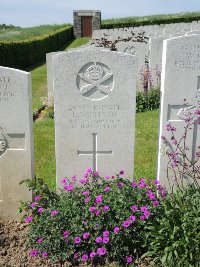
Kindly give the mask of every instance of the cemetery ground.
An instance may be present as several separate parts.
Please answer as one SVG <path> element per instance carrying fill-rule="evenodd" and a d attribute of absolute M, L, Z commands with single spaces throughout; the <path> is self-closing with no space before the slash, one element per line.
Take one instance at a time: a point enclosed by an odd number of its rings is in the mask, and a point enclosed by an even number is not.
<path fill-rule="evenodd" d="M 154 111 L 142 113 L 138 113 L 136 117 L 136 139 L 135 162 L 135 178 L 144 177 L 151 179 L 154 179 L 156 175 L 156 156 L 158 132 L 158 110 L 154 110 Z M 55 165 L 55 153 L 54 120 L 50 118 L 44 118 L 41 112 L 39 119 L 34 122 L 34 138 L 35 160 L 35 172 L 37 178 L 41 178 L 48 184 L 51 189 L 55 188 L 56 182 L 55 178 L 56 174 Z M 27 228 L 24 223 L 20 223 L 19 221 L 9 220 L 10 221 L 1 220 L 1 237 L 4 242 L 4 246 L 1 255 L 0 267 L 29 266 L 49 266 L 50 262 L 48 261 L 43 262 L 40 260 L 31 259 L 28 255 L 29 249 L 26 244 L 27 240 Z M 43 107 L 43 101 L 47 95 L 46 64 L 39 65 L 31 70 L 32 78 L 33 109 L 34 113 Z M 88 42 L 88 38 L 78 38 L 66 48 L 74 48 Z M 144 263 L 140 266 L 151 266 Z M 110 267 L 118 266 L 111 263 Z M 50 265 L 54 267 L 59 265 Z"/>

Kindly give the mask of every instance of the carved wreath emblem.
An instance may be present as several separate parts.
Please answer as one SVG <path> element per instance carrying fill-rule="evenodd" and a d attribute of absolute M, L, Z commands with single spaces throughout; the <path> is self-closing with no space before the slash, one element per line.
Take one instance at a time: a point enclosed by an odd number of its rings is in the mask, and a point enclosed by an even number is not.
<path fill-rule="evenodd" d="M 129 53 L 127 54 L 135 55 L 136 53 L 136 48 L 133 46 L 129 46 L 124 49 L 124 53 Z"/>
<path fill-rule="evenodd" d="M 95 100 L 100 100 L 106 98 L 113 89 L 113 74 L 107 66 L 101 63 L 92 62 L 85 65 L 81 68 L 77 76 L 77 85 L 78 89 L 82 95 L 90 99 Z"/>
<path fill-rule="evenodd" d="M 2 128 L 0 126 L 0 156 L 6 151 L 7 147 L 7 141 L 4 133 Z"/>

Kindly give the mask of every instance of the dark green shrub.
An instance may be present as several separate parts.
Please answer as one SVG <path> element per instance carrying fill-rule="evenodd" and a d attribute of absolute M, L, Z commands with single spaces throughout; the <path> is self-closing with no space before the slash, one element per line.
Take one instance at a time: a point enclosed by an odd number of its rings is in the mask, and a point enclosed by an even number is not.
<path fill-rule="evenodd" d="M 155 109 L 159 109 L 160 105 L 160 90 L 158 89 L 151 89 L 146 93 L 142 91 L 137 91 L 136 96 L 136 112 L 142 112 L 149 111 Z"/>
<path fill-rule="evenodd" d="M 147 241 L 149 245 L 148 253 L 145 255 L 154 258 L 155 266 L 174 267 L 200 267 L 200 189 L 193 186 L 189 187 L 184 189 L 178 189 L 175 193 L 168 195 L 162 205 L 163 209 L 162 216 L 156 218 L 152 225 L 151 221 L 148 228 L 150 233 L 147 236 Z"/>
<path fill-rule="evenodd" d="M 29 223 L 30 230 L 29 233 L 31 250 L 29 255 L 35 257 L 40 256 L 44 258 L 47 257 L 57 262 L 62 263 L 67 262 L 72 264 L 76 264 L 86 262 L 90 264 L 110 262 L 117 262 L 122 266 L 130 265 L 134 267 L 138 259 L 143 253 L 147 251 L 145 246 L 146 234 L 145 228 L 148 221 L 152 220 L 159 214 L 161 197 L 156 196 L 157 181 L 151 181 L 147 184 L 145 179 L 141 179 L 137 182 L 131 182 L 123 177 L 123 170 L 116 176 L 107 176 L 103 178 L 99 176 L 97 172 L 92 173 L 91 169 L 88 169 L 83 178 L 79 179 L 75 176 L 68 180 L 65 177 L 62 182 L 64 187 L 59 194 L 52 192 L 48 192 L 47 188 L 43 185 L 41 191 L 35 191 L 34 202 L 28 204 L 22 209 L 26 209 L 25 222 Z"/>
<path fill-rule="evenodd" d="M 22 41 L 0 41 L 0 65 L 2 66 L 16 68 L 24 70 L 29 67 L 39 62 L 43 61 L 46 57 L 46 53 L 56 51 L 65 44 L 73 38 L 73 27 L 65 27 L 50 33 L 52 34 L 47 34 L 36 37 Z"/>

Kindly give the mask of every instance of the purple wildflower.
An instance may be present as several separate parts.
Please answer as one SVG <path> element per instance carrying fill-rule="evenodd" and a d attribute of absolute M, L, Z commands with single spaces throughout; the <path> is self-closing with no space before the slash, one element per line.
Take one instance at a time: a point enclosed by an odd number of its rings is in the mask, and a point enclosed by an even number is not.
<path fill-rule="evenodd" d="M 32 250 L 29 252 L 29 256 L 34 257 L 38 256 L 38 250 Z"/>
<path fill-rule="evenodd" d="M 66 191 L 72 191 L 74 189 L 74 185 L 72 184 L 68 185 L 65 185 L 64 188 Z"/>
<path fill-rule="evenodd" d="M 97 215 L 95 216 L 99 216 L 101 214 L 101 210 L 96 210 L 95 214 Z"/>
<path fill-rule="evenodd" d="M 101 243 L 102 242 L 102 238 L 103 237 L 99 236 L 95 239 L 96 243 Z"/>
<path fill-rule="evenodd" d="M 154 206 L 158 206 L 159 205 L 159 201 L 157 200 L 156 199 L 153 203 Z"/>
<path fill-rule="evenodd" d="M 45 258 L 49 255 L 48 254 L 47 252 L 43 252 L 42 255 L 43 258 Z"/>
<path fill-rule="evenodd" d="M 143 206 L 139 209 L 143 212 L 144 212 L 148 210 L 149 209 L 145 206 Z"/>
<path fill-rule="evenodd" d="M 134 259 L 130 256 L 127 256 L 126 259 L 127 263 L 131 263 L 133 260 Z"/>
<path fill-rule="evenodd" d="M 81 242 L 81 238 L 78 236 L 74 238 L 74 242 L 75 244 L 79 244 Z"/>
<path fill-rule="evenodd" d="M 104 192 L 106 192 L 110 191 L 110 187 L 108 186 L 107 185 L 104 189 Z"/>
<path fill-rule="evenodd" d="M 96 252 L 92 251 L 91 253 L 90 251 L 90 258 L 94 258 L 96 256 Z"/>
<path fill-rule="evenodd" d="M 87 254 L 83 254 L 81 258 L 83 262 L 84 261 L 87 261 L 88 259 L 88 255 Z"/>
<path fill-rule="evenodd" d="M 64 238 L 67 238 L 69 235 L 69 231 L 64 231 L 63 234 Z"/>
<path fill-rule="evenodd" d="M 74 259 L 78 259 L 79 255 L 78 253 L 74 253 Z"/>
<path fill-rule="evenodd" d="M 39 212 L 37 213 L 42 213 L 44 210 L 45 209 L 41 207 L 40 208 L 39 207 L 37 211 Z"/>
<path fill-rule="evenodd" d="M 144 221 L 146 218 L 143 214 L 141 217 L 140 215 L 140 220 Z"/>
<path fill-rule="evenodd" d="M 138 210 L 138 206 L 134 205 L 129 208 L 133 211 L 137 211 Z"/>
<path fill-rule="evenodd" d="M 131 183 L 132 187 L 137 187 L 138 183 L 137 182 L 133 182 Z"/>
<path fill-rule="evenodd" d="M 129 217 L 130 222 L 131 221 L 132 222 L 136 221 L 136 216 L 132 215 Z"/>
<path fill-rule="evenodd" d="M 122 170 L 118 173 L 121 175 L 124 175 L 124 170 Z"/>
<path fill-rule="evenodd" d="M 84 202 L 87 203 L 91 200 L 90 199 L 88 196 L 87 198 L 85 198 Z"/>
<path fill-rule="evenodd" d="M 34 198 L 34 202 L 35 200 L 36 202 L 40 200 L 41 198 L 41 196 L 35 196 Z"/>
<path fill-rule="evenodd" d="M 106 213 L 110 208 L 109 206 L 105 205 L 103 208 L 103 209 Z"/>
<path fill-rule="evenodd" d="M 34 208 L 36 205 L 36 203 L 34 202 L 29 206 L 32 208 Z"/>
<path fill-rule="evenodd" d="M 110 179 L 110 176 L 106 175 L 108 176 L 103 177 L 106 179 Z"/>
<path fill-rule="evenodd" d="M 57 215 L 58 213 L 58 211 L 56 210 L 52 210 L 51 213 L 52 218 L 53 217 Z"/>
<path fill-rule="evenodd" d="M 144 212 L 144 215 L 147 219 L 151 214 L 149 210 L 148 210 Z"/>
<path fill-rule="evenodd" d="M 124 183 L 123 182 L 119 182 L 118 184 L 118 188 L 122 188 L 124 185 Z"/>
<path fill-rule="evenodd" d="M 122 225 L 123 227 L 128 228 L 130 225 L 131 224 L 130 221 L 127 220 L 123 222 Z"/>
<path fill-rule="evenodd" d="M 103 196 L 102 195 L 98 195 L 96 198 L 96 203 L 101 203 L 102 201 Z"/>
<path fill-rule="evenodd" d="M 65 178 L 64 177 L 61 181 L 61 183 L 66 184 L 67 183 L 67 179 Z"/>
<path fill-rule="evenodd" d="M 85 191 L 81 194 L 83 194 L 83 196 L 88 196 L 89 195 L 89 191 Z"/>
<path fill-rule="evenodd" d="M 30 217 L 25 218 L 24 222 L 27 223 L 28 223 L 32 222 L 33 218 L 33 216 L 28 216 Z"/>
<path fill-rule="evenodd" d="M 83 232 L 83 239 L 87 239 L 89 236 L 90 235 L 89 232 L 85 232 L 84 234 Z"/>
<path fill-rule="evenodd" d="M 102 248 L 98 248 L 97 250 L 97 254 L 101 256 L 106 254 L 106 250 L 103 246 Z"/>
<path fill-rule="evenodd" d="M 89 208 L 90 213 L 91 212 L 93 212 L 97 209 L 93 206 Z"/>
<path fill-rule="evenodd" d="M 103 237 L 103 241 L 101 242 L 105 243 L 108 243 L 109 241 L 109 237 Z"/>
<path fill-rule="evenodd" d="M 120 228 L 119 227 L 115 227 L 113 231 L 115 234 L 118 234 L 120 230 Z"/>
<path fill-rule="evenodd" d="M 44 238 L 39 238 L 37 241 L 38 244 L 42 243 L 43 239 Z"/>
<path fill-rule="evenodd" d="M 106 237 L 110 236 L 109 235 L 109 230 L 108 232 L 107 230 L 103 232 L 103 236 Z"/>

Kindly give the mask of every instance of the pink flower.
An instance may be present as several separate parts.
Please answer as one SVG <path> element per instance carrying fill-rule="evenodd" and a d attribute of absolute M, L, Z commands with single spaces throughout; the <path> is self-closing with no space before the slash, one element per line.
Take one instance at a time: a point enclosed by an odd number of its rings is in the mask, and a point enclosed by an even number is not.
<path fill-rule="evenodd" d="M 90 213 L 91 212 L 93 212 L 97 209 L 93 206 L 89 208 Z"/>
<path fill-rule="evenodd" d="M 123 182 L 119 182 L 118 184 L 118 188 L 122 188 L 124 185 L 124 183 Z"/>
<path fill-rule="evenodd" d="M 126 256 L 128 257 L 126 259 L 127 263 L 131 263 L 133 260 L 134 259 L 130 256 Z"/>
<path fill-rule="evenodd" d="M 83 262 L 84 261 L 87 261 L 88 259 L 88 255 L 87 254 L 83 254 L 81 258 Z"/>
<path fill-rule="evenodd" d="M 46 258 L 48 254 L 47 252 L 43 252 L 42 255 L 43 258 Z"/>
<path fill-rule="evenodd" d="M 95 253 L 94 251 L 90 253 L 90 258 L 94 258 L 96 255 L 96 251 Z"/>
<path fill-rule="evenodd" d="M 130 222 L 131 221 L 132 222 L 136 221 L 136 216 L 132 215 L 129 217 Z"/>
<path fill-rule="evenodd" d="M 40 208 L 39 207 L 37 211 L 39 212 L 37 213 L 42 213 L 44 210 L 45 209 L 41 207 Z"/>
<path fill-rule="evenodd" d="M 159 205 L 159 201 L 157 200 L 153 202 L 154 207 L 155 206 L 158 206 Z"/>
<path fill-rule="evenodd" d="M 43 239 L 44 238 L 39 238 L 37 241 L 38 244 L 42 243 Z"/>
<path fill-rule="evenodd" d="M 149 209 L 145 206 L 143 206 L 139 209 L 143 212 L 144 212 L 148 210 Z"/>
<path fill-rule="evenodd" d="M 78 259 L 79 255 L 78 253 L 74 253 L 74 259 Z"/>
<path fill-rule="evenodd" d="M 37 203 L 33 202 L 30 206 L 32 208 L 34 208 L 35 207 Z"/>
<path fill-rule="evenodd" d="M 89 232 L 85 232 L 84 234 L 83 232 L 83 239 L 87 239 L 89 236 L 90 235 Z"/>
<path fill-rule="evenodd" d="M 86 178 L 81 178 L 83 179 L 79 179 L 79 182 L 83 184 L 89 183 L 87 182 L 90 181 Z"/>
<path fill-rule="evenodd" d="M 144 211 L 144 215 L 147 219 L 151 214 L 149 210 L 148 210 L 146 211 Z"/>
<path fill-rule="evenodd" d="M 106 213 L 110 208 L 110 207 L 106 205 L 106 206 L 103 207 L 103 209 Z"/>
<path fill-rule="evenodd" d="M 94 171 L 92 174 L 93 177 L 98 177 L 99 176 L 99 172 L 98 171 Z"/>
<path fill-rule="evenodd" d="M 56 210 L 52 210 L 51 213 L 52 218 L 53 217 L 57 215 L 58 213 L 58 211 Z"/>
<path fill-rule="evenodd" d="M 101 203 L 102 201 L 103 196 L 102 195 L 98 195 L 96 198 L 96 203 Z"/>
<path fill-rule="evenodd" d="M 98 248 L 97 250 L 97 254 L 101 256 L 106 254 L 106 250 L 103 246 L 102 248 Z"/>
<path fill-rule="evenodd" d="M 118 234 L 120 230 L 120 228 L 119 227 L 115 227 L 113 231 L 115 234 Z"/>
<path fill-rule="evenodd" d="M 34 257 L 38 256 L 38 250 L 32 250 L 29 252 L 29 256 Z"/>
<path fill-rule="evenodd" d="M 92 168 L 88 168 L 87 171 L 88 173 L 92 173 Z"/>
<path fill-rule="evenodd" d="M 103 239 L 103 243 L 108 243 L 109 241 L 109 237 L 104 237 Z"/>
<path fill-rule="evenodd" d="M 138 183 L 137 182 L 133 182 L 131 183 L 132 187 L 137 187 Z"/>
<path fill-rule="evenodd" d="M 102 242 L 102 238 L 103 237 L 99 236 L 95 239 L 96 243 L 101 243 Z"/>
<path fill-rule="evenodd" d="M 122 225 L 123 227 L 128 228 L 130 225 L 131 224 L 129 220 L 128 222 L 127 220 L 123 222 Z"/>
<path fill-rule="evenodd" d="M 87 198 L 85 198 L 84 202 L 87 203 L 91 200 L 90 199 L 88 196 Z"/>
<path fill-rule="evenodd" d="M 110 187 L 108 186 L 107 185 L 104 189 L 104 192 L 106 192 L 110 191 Z"/>
<path fill-rule="evenodd" d="M 63 234 L 64 238 L 67 238 L 69 235 L 69 231 L 64 231 Z"/>
<path fill-rule="evenodd" d="M 79 244 L 81 242 L 81 238 L 78 236 L 74 238 L 74 242 L 75 244 Z"/>
<path fill-rule="evenodd" d="M 98 210 L 95 212 L 97 217 L 98 216 L 101 214 L 101 210 Z"/>
<path fill-rule="evenodd" d="M 110 176 L 106 175 L 108 176 L 105 176 L 105 179 L 110 179 Z"/>
<path fill-rule="evenodd" d="M 119 173 L 120 175 L 124 175 L 124 171 L 122 169 Z"/>
<path fill-rule="evenodd" d="M 35 196 L 34 199 L 36 202 L 40 200 L 41 198 L 41 196 Z"/>
<path fill-rule="evenodd" d="M 103 236 L 106 237 L 110 236 L 109 235 L 109 230 L 108 232 L 107 230 L 103 232 Z"/>
<path fill-rule="evenodd" d="M 64 188 L 66 191 L 72 191 L 74 189 L 74 185 L 72 184 L 68 185 L 65 185 Z"/>
<path fill-rule="evenodd" d="M 142 215 L 141 217 L 140 215 L 140 220 L 144 221 L 146 219 L 144 215 Z"/>
<path fill-rule="evenodd" d="M 133 211 L 137 211 L 138 210 L 138 206 L 134 205 L 129 208 Z"/>
<path fill-rule="evenodd" d="M 65 178 L 64 177 L 61 181 L 61 183 L 66 184 L 67 183 L 67 179 Z"/>
<path fill-rule="evenodd" d="M 147 186 L 147 184 L 143 183 L 139 183 L 138 188 L 143 188 Z"/>
<path fill-rule="evenodd" d="M 28 216 L 30 217 L 25 218 L 24 222 L 27 223 L 28 223 L 32 222 L 33 218 L 33 216 Z"/>
<path fill-rule="evenodd" d="M 72 176 L 71 180 L 72 178 L 72 181 L 76 182 L 77 180 L 76 176 L 74 176 L 76 175 Z"/>
<path fill-rule="evenodd" d="M 88 196 L 89 195 L 89 191 L 85 191 L 81 194 L 83 194 L 83 196 Z"/>

